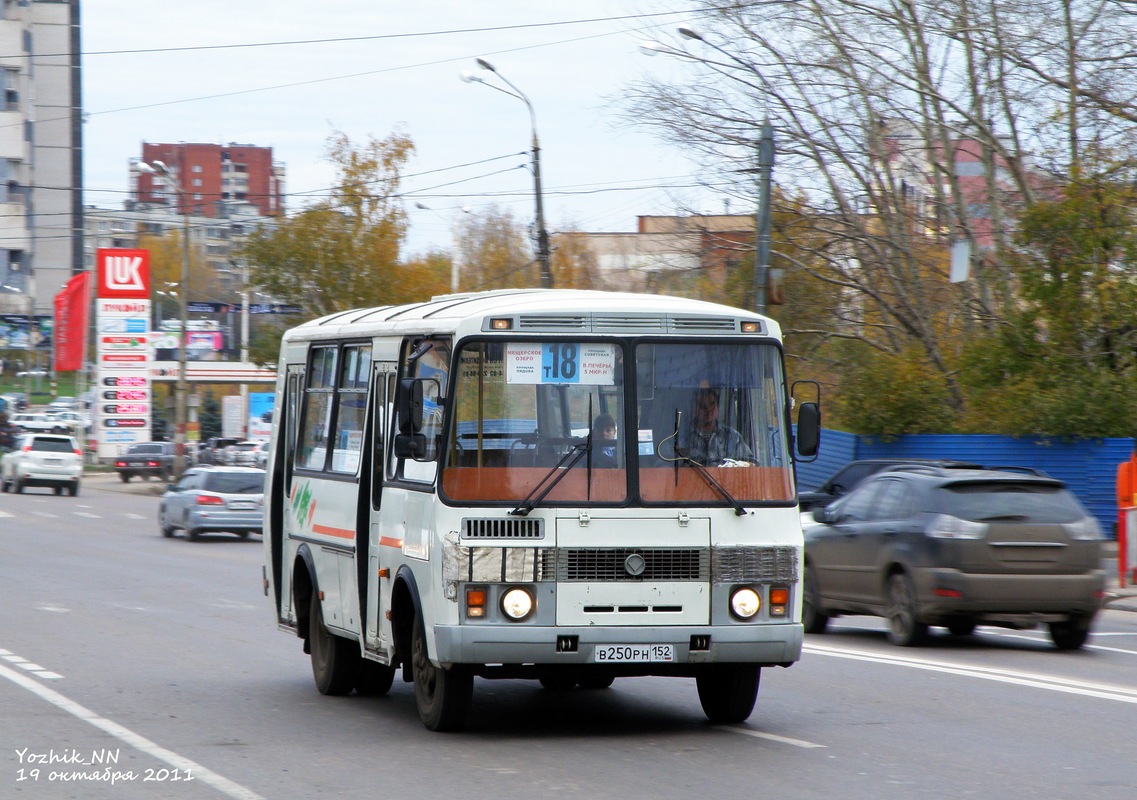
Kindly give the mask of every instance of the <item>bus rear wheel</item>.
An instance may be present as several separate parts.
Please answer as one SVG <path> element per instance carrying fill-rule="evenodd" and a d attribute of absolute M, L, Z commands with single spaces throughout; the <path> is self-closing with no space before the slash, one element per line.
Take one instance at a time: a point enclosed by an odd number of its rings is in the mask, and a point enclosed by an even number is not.
<path fill-rule="evenodd" d="M 355 687 L 360 668 L 360 656 L 357 644 L 329 632 L 325 626 L 318 592 L 313 591 L 309 615 L 309 639 L 312 669 L 317 688 L 322 694 L 336 696 L 349 694 Z"/>
<path fill-rule="evenodd" d="M 420 718 L 429 730 L 442 732 L 459 730 L 463 725 L 473 696 L 473 674 L 467 666 L 455 665 L 448 670 L 434 665 L 429 659 L 423 621 L 416 615 L 412 631 L 412 670 L 416 702 Z"/>
<path fill-rule="evenodd" d="M 705 714 L 712 723 L 721 724 L 739 723 L 746 720 L 753 711 L 759 689 L 761 670 L 758 666 L 746 664 L 722 664 L 709 667 L 697 676 L 696 683 L 699 699 Z"/>

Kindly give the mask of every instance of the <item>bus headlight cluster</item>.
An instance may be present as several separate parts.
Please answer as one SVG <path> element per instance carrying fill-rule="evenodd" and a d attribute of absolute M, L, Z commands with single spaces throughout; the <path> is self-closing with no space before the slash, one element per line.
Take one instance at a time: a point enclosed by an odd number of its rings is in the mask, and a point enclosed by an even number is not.
<path fill-rule="evenodd" d="M 757 614 L 761 607 L 761 597 L 753 587 L 741 587 L 734 590 L 730 597 L 730 606 L 732 614 L 738 619 L 749 620 Z"/>
<path fill-rule="evenodd" d="M 505 616 L 514 621 L 521 621 L 530 616 L 536 605 L 534 597 L 528 589 L 519 587 L 508 589 L 501 597 L 501 609 Z"/>

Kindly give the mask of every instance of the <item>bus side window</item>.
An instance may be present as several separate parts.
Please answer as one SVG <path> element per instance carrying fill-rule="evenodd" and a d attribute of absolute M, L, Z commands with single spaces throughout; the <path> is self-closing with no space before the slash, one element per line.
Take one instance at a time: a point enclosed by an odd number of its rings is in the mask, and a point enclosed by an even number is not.
<path fill-rule="evenodd" d="M 327 456 L 329 428 L 332 414 L 335 383 L 335 367 L 337 347 L 331 346 L 313 348 L 302 405 L 302 416 L 298 433 L 297 468 L 323 470 Z"/>

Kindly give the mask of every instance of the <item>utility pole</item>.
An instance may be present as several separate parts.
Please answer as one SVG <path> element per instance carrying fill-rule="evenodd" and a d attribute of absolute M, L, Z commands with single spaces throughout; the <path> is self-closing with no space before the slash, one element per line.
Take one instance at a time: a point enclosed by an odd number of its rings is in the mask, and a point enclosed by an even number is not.
<path fill-rule="evenodd" d="M 758 150 L 759 198 L 756 221 L 756 240 L 754 285 L 755 311 L 760 314 L 766 314 L 768 305 L 769 276 L 771 242 L 771 188 L 775 151 L 772 125 L 768 119 L 761 125 Z"/>

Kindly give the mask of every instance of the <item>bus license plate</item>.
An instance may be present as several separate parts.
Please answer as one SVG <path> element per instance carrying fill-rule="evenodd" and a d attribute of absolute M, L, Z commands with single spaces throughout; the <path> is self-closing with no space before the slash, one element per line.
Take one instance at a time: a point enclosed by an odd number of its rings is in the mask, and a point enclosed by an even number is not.
<path fill-rule="evenodd" d="M 613 644 L 596 646 L 594 650 L 594 662 L 599 663 L 630 662 L 674 662 L 674 645 L 668 644 Z"/>

